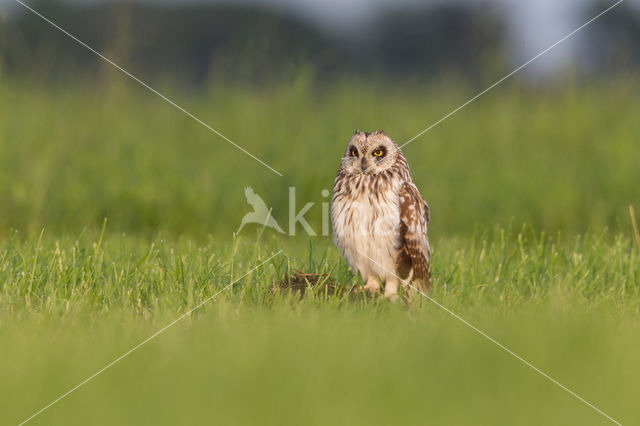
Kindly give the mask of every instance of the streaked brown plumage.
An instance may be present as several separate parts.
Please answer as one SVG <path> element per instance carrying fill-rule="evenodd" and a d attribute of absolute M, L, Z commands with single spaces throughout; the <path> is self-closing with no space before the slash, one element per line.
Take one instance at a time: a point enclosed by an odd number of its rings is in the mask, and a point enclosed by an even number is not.
<path fill-rule="evenodd" d="M 351 268 L 361 275 L 367 290 L 374 292 L 380 290 L 380 282 L 385 283 L 385 296 L 395 296 L 400 282 L 409 282 L 418 289 L 426 290 L 430 288 L 430 249 L 427 233 L 429 218 L 429 208 L 411 178 L 407 162 L 399 147 L 382 131 L 371 133 L 357 131 L 350 140 L 336 177 L 331 208 L 334 239 Z"/>

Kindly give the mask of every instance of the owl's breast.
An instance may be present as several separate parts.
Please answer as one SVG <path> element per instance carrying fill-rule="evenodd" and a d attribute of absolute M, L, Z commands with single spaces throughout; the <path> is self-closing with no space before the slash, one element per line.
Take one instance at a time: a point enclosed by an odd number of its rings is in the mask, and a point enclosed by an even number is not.
<path fill-rule="evenodd" d="M 351 185 L 340 185 L 336 182 L 331 208 L 334 237 L 336 244 L 341 250 L 348 264 L 356 271 L 360 271 L 364 278 L 372 274 L 382 277 L 395 270 L 395 255 L 400 245 L 400 219 L 398 193 L 397 185 L 390 183 L 382 187 L 365 180 L 370 177 L 366 176 L 361 181 Z"/>

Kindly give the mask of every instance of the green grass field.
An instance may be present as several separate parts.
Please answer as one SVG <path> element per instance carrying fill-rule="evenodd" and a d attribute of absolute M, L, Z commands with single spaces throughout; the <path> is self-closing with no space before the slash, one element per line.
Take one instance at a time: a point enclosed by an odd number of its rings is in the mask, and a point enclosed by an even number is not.
<path fill-rule="evenodd" d="M 213 85 L 197 93 L 153 81 L 152 85 L 284 174 L 279 177 L 144 89 L 107 70 L 101 80 L 47 84 L 0 76 L 0 402 L 0 424 L 18 424 L 204 300 L 209 302 L 30 421 L 30 424 L 465 424 L 609 424 L 613 423 L 430 301 L 420 298 L 394 304 L 377 298 L 330 295 L 321 285 L 300 298 L 279 288 L 280 280 L 293 270 L 325 274 L 347 289 L 355 279 L 322 227 L 322 190 L 330 189 L 344 146 L 355 129 L 382 129 L 402 143 L 475 94 L 454 82 L 406 83 L 391 88 L 379 83 L 344 80 L 316 88 L 310 75 L 272 88 Z M 591 84 L 569 83 L 549 90 L 505 83 L 404 148 L 415 180 L 431 207 L 434 287 L 431 297 L 624 425 L 640 420 L 640 243 L 634 235 L 628 206 L 640 207 L 639 87 L 633 78 Z M 319 235 L 285 236 L 250 224 L 234 237 L 242 216 L 251 210 L 244 198 L 244 187 L 253 186 L 286 230 L 289 187 L 296 187 L 297 208 L 314 201 L 306 218 Z M 237 279 L 230 289 L 208 299 Z M 244 276 L 281 249 L 278 255 Z"/>

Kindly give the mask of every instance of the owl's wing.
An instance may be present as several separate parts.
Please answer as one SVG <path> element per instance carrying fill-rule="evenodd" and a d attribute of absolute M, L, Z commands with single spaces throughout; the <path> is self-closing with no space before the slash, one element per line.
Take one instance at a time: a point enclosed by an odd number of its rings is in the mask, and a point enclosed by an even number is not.
<path fill-rule="evenodd" d="M 430 269 L 429 265 L 430 253 L 430 247 L 427 235 L 427 229 L 430 218 L 428 205 L 423 198 L 414 184 L 405 182 L 401 187 L 399 193 L 400 215 L 400 234 L 401 244 L 396 261 L 397 269 L 403 279 L 408 276 L 409 272 L 413 269 L 412 281 L 424 289 L 430 289 Z"/>

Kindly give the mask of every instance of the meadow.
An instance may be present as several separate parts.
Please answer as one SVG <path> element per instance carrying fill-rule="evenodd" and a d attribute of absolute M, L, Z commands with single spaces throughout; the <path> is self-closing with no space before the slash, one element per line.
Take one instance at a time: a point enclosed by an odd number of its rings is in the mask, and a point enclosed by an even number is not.
<path fill-rule="evenodd" d="M 146 90 L 108 70 L 96 81 L 86 78 L 52 83 L 0 75 L 0 376 L 0 424 L 17 424 L 186 312 L 188 316 L 35 418 L 29 424 L 530 424 L 609 424 L 613 422 L 539 374 L 424 297 L 401 302 L 331 292 L 319 285 L 300 297 L 281 288 L 282 278 L 296 270 L 324 275 L 348 290 L 356 281 L 329 237 L 321 234 L 323 190 L 330 189 L 345 145 L 353 131 L 382 129 L 399 142 L 407 140 L 473 95 L 474 89 L 457 81 L 405 82 L 392 87 L 375 81 L 341 80 L 319 83 L 310 72 L 271 87 L 213 83 L 197 92 L 162 81 L 152 85 L 285 175 L 281 178 Z M 534 87 L 516 82 L 505 83 L 404 148 L 416 183 L 431 206 L 434 288 L 431 297 L 624 425 L 640 420 L 637 398 L 640 385 L 640 238 L 634 232 L 628 206 L 640 207 L 639 86 L 631 76 L 595 82 L 566 81 L 554 87 Z M 251 210 L 243 194 L 246 186 L 254 187 L 286 230 L 289 187 L 296 187 L 296 208 L 314 202 L 306 218 L 319 235 L 309 237 L 299 225 L 292 236 L 249 225 L 235 235 L 243 215 Z"/>

